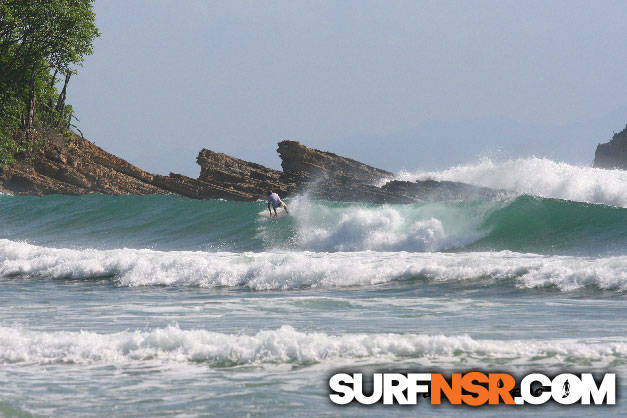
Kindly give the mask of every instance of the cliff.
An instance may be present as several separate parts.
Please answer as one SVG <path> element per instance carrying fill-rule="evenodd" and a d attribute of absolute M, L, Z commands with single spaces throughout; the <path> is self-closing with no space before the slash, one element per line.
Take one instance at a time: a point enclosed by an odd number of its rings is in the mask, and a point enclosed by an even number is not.
<path fill-rule="evenodd" d="M 627 125 L 624 130 L 613 135 L 612 139 L 608 143 L 599 144 L 596 149 L 593 166 L 597 168 L 603 168 L 610 169 L 617 168 L 627 170 Z"/>
<path fill-rule="evenodd" d="M 0 166 L 0 191 L 17 195 L 69 194 L 76 195 L 91 193 L 114 194 L 174 194 L 197 199 L 218 199 L 252 201 L 265 198 L 269 189 L 286 196 L 302 193 L 314 198 L 336 201 L 357 201 L 381 203 L 405 203 L 429 200 L 460 199 L 469 197 L 484 197 L 491 195 L 493 191 L 459 183 L 430 181 L 413 182 L 385 181 L 392 178 L 392 173 L 332 153 L 309 148 L 295 141 L 283 141 L 278 144 L 278 152 L 281 158 L 283 171 L 274 170 L 266 167 L 205 149 L 201 150 L 196 160 L 201 169 L 198 180 L 176 173 L 165 176 L 148 173 L 120 158 L 103 150 L 81 137 L 74 136 L 68 144 L 60 138 L 49 138 L 44 145 L 27 158 L 23 156 L 15 164 Z M 379 188 L 379 183 L 387 183 Z"/>

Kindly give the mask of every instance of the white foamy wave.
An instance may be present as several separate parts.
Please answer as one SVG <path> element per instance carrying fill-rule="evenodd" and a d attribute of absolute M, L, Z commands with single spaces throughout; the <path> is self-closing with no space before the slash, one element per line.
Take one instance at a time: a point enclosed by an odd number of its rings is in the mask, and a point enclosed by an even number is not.
<path fill-rule="evenodd" d="M 346 210 L 335 223 L 327 227 L 313 224 L 308 224 L 301 221 L 299 234 L 301 238 L 299 243 L 305 248 L 317 250 L 348 251 L 370 250 L 387 251 L 401 250 L 412 251 L 434 251 L 445 246 L 448 240 L 441 221 L 435 218 L 407 222 L 397 210 L 388 207 L 376 210 L 370 209 L 351 208 Z"/>
<path fill-rule="evenodd" d="M 112 277 L 119 286 L 139 286 L 162 285 L 212 287 L 245 287 L 253 290 L 294 289 L 313 287 L 324 288 L 380 284 L 398 280 L 416 278 L 433 281 L 483 281 L 512 280 L 520 288 L 555 287 L 565 292 L 588 286 L 619 291 L 627 290 L 627 256 L 592 258 L 523 254 L 506 251 L 466 253 L 346 252 L 327 253 L 319 252 L 212 253 L 206 252 L 175 251 L 169 252 L 127 249 L 111 250 L 80 250 L 47 248 L 0 239 L 0 277 L 24 276 L 49 278 L 80 279 Z"/>
<path fill-rule="evenodd" d="M 576 166 L 543 158 L 532 157 L 498 162 L 486 159 L 476 164 L 456 166 L 442 171 L 406 173 L 401 173 L 396 177 L 401 180 L 413 181 L 419 179 L 428 179 L 456 181 L 498 189 L 502 189 L 544 197 L 556 198 L 584 202 L 598 203 L 622 207 L 627 207 L 627 170 L 607 170 L 588 167 Z"/>
<path fill-rule="evenodd" d="M 237 335 L 201 330 L 184 330 L 173 326 L 147 331 L 127 331 L 109 334 L 90 332 L 42 332 L 18 328 L 0 327 L 0 362 L 42 364 L 61 363 L 84 364 L 98 363 L 113 364 L 141 361 L 174 362 L 201 362 L 220 367 L 285 363 L 304 365 L 346 359 L 377 360 L 416 360 L 424 364 L 447 364 L 456 363 L 489 365 L 499 364 L 506 359 L 510 365 L 525 364 L 570 365 L 595 363 L 600 366 L 624 364 L 627 359 L 627 341 L 623 338 L 608 339 L 526 340 L 501 341 L 495 340 L 476 340 L 466 335 L 458 336 L 408 334 L 356 334 L 330 335 L 320 332 L 304 333 L 285 325 L 278 329 L 260 331 L 254 335 Z"/>
<path fill-rule="evenodd" d="M 493 208 L 493 204 L 477 205 L 474 211 L 444 204 L 375 206 L 357 205 L 335 207 L 297 198 L 290 202 L 290 209 L 298 228 L 297 242 L 293 243 L 299 248 L 317 251 L 437 251 L 460 246 L 476 240 L 482 236 L 477 229 L 487 210 Z M 272 230 L 264 232 L 272 234 Z"/>

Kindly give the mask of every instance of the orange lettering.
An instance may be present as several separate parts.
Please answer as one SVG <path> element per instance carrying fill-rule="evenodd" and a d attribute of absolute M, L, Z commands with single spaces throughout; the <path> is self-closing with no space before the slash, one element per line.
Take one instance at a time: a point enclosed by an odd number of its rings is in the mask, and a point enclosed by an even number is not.
<path fill-rule="evenodd" d="M 431 404 L 436 405 L 441 405 L 441 394 L 444 393 L 450 404 L 457 405 L 461 404 L 461 395 L 462 391 L 461 380 L 461 373 L 453 373 L 450 386 L 442 374 L 434 374 L 431 375 Z"/>
<path fill-rule="evenodd" d="M 510 391 L 514 389 L 516 383 L 515 379 L 511 375 L 503 373 L 489 373 L 489 404 L 494 405 L 499 404 L 499 396 L 505 404 L 511 405 L 515 405 L 515 401 L 511 395 Z M 503 382 L 501 386 L 499 386 L 499 382 Z"/>
<path fill-rule="evenodd" d="M 471 393 L 462 395 L 461 397 L 465 404 L 472 406 L 480 406 L 487 402 L 489 397 L 488 388 L 482 385 L 473 383 L 475 382 L 482 383 L 488 383 L 488 378 L 484 373 L 478 372 L 471 372 L 464 375 L 462 379 L 462 385 L 465 390 Z"/>

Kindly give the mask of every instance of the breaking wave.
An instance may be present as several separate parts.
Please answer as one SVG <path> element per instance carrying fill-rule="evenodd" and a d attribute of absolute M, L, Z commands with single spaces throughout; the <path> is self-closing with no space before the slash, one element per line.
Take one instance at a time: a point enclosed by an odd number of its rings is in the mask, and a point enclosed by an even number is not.
<path fill-rule="evenodd" d="M 533 252 L 543 254 L 584 255 L 624 255 L 627 247 L 627 209 L 616 207 L 525 195 L 486 200 L 450 201 L 395 205 L 337 203 L 296 198 L 289 201 L 291 216 L 275 219 L 258 216 L 264 202 L 199 201 L 169 196 L 88 196 L 11 197 L 0 195 L 0 239 L 21 240 L 48 247 L 92 248 L 96 249 L 149 248 L 167 251 L 176 250 L 229 251 L 237 252 L 278 250 L 328 252 L 387 251 L 404 251 L 421 252 L 464 250 Z"/>
<path fill-rule="evenodd" d="M 425 205 L 385 205 L 329 204 L 325 202 L 297 199 L 291 202 L 293 217 L 293 236 L 290 243 L 291 248 L 316 251 L 362 251 L 366 250 L 379 251 L 439 251 L 451 248 L 461 247 L 480 238 L 485 232 L 477 230 L 486 214 L 495 207 L 495 202 L 475 202 L 467 205 L 455 203 L 437 203 Z M 265 240 L 272 247 L 283 247 L 281 242 L 273 239 L 276 235 L 276 227 L 272 224 L 269 228 L 262 229 Z"/>
<path fill-rule="evenodd" d="M 627 207 L 627 170 L 610 170 L 577 166 L 544 158 L 531 157 L 499 162 L 486 159 L 476 164 L 461 165 L 440 171 L 424 172 L 404 172 L 399 174 L 397 178 L 403 180 L 428 179 L 458 181 L 491 188 L 508 190 L 543 197 L 564 199 L 573 201 L 597 203 L 621 207 Z"/>
<path fill-rule="evenodd" d="M 254 290 L 282 290 L 308 288 L 326 288 L 375 285 L 394 281 L 416 279 L 445 282 L 479 281 L 484 284 L 495 281 L 512 280 L 520 288 L 537 288 L 550 287 L 565 291 L 591 287 L 622 292 L 627 289 L 627 256 L 619 256 L 598 258 L 566 256 L 545 256 L 504 251 L 498 252 L 434 253 L 388 252 L 337 252 L 333 253 L 300 251 L 272 252 L 218 253 L 194 251 L 164 251 L 124 249 L 112 250 L 82 250 L 49 248 L 0 239 L 0 277 L 6 278 L 13 277 L 75 279 L 110 278 L 119 286 L 156 286 L 239 287 Z"/>
<path fill-rule="evenodd" d="M 82 331 L 78 332 L 59 331 L 55 332 L 34 331 L 18 328 L 0 327 L 0 362 L 9 363 L 53 364 L 57 363 L 86 364 L 96 363 L 115 364 L 139 361 L 178 362 L 200 362 L 216 367 L 289 363 L 295 365 L 307 365 L 345 359 L 356 360 L 415 360 L 427 364 L 440 364 L 461 363 L 488 366 L 506 361 L 512 366 L 519 365 L 567 366 L 581 364 L 603 366 L 622 366 L 627 360 L 627 341 L 623 338 L 609 339 L 518 340 L 506 341 L 474 339 L 466 335 L 458 336 L 408 334 L 356 334 L 330 335 L 320 332 L 304 333 L 285 325 L 277 329 L 260 331 L 254 335 L 238 335 L 200 330 L 185 330 L 172 326 L 146 331 L 126 331 L 109 334 Z"/>
<path fill-rule="evenodd" d="M 266 221 L 260 227 L 267 248 L 293 248 L 316 251 L 411 251 L 415 252 L 448 251 L 455 249 L 507 250 L 538 253 L 623 254 L 627 244 L 627 209 L 522 195 L 517 197 L 484 201 L 443 202 L 405 205 L 344 205 L 300 199 L 290 202 L 293 215 L 289 225 Z"/>

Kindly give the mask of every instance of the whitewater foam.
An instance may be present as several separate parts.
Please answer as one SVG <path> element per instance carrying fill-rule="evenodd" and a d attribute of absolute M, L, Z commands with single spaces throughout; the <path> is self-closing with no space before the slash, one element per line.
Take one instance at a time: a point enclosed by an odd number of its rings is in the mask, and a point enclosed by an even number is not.
<path fill-rule="evenodd" d="M 627 290 L 627 256 L 595 258 L 563 256 L 546 256 L 510 252 L 430 253 L 386 252 L 339 252 L 333 253 L 300 251 L 245 253 L 174 251 L 168 252 L 148 250 L 121 249 L 115 250 L 81 250 L 48 248 L 0 239 L 0 277 L 24 276 L 45 278 L 82 279 L 112 277 L 118 286 L 151 286 L 245 287 L 254 290 L 282 290 L 314 287 L 327 288 L 378 284 L 414 278 L 436 281 L 448 281 L 481 280 L 485 282 L 512 279 L 520 288 L 553 287 L 566 292 L 588 286 L 619 291 Z"/>
<path fill-rule="evenodd" d="M 442 222 L 436 218 L 408 221 L 400 214 L 398 210 L 390 207 L 377 208 L 379 209 L 355 208 L 347 208 L 332 225 L 326 226 L 307 222 L 307 218 L 299 218 L 299 243 L 302 247 L 315 250 L 348 251 L 370 250 L 387 251 L 403 250 L 410 251 L 434 251 L 447 245 L 447 237 Z"/>
<path fill-rule="evenodd" d="M 426 364 L 470 363 L 486 366 L 507 360 L 510 365 L 521 364 L 570 365 L 595 363 L 599 366 L 624 364 L 627 359 L 627 340 L 618 337 L 614 339 L 515 340 L 511 341 L 477 340 L 466 335 L 456 336 L 409 334 L 358 334 L 330 335 L 320 332 L 304 333 L 285 325 L 277 329 L 260 331 L 253 335 L 238 335 L 200 330 L 184 330 L 174 326 L 146 331 L 126 331 L 109 334 L 82 331 L 78 332 L 45 332 L 9 327 L 0 327 L 0 362 L 48 364 L 58 363 L 87 364 L 95 363 L 116 364 L 139 361 L 168 362 L 203 362 L 215 367 L 285 363 L 304 365 L 346 359 L 377 360 L 414 359 Z"/>
<path fill-rule="evenodd" d="M 627 207 L 627 170 L 608 170 L 589 167 L 574 166 L 563 162 L 557 162 L 544 158 L 531 157 L 499 162 L 495 162 L 489 159 L 485 159 L 476 164 L 460 165 L 440 171 L 423 172 L 403 172 L 398 174 L 397 179 L 411 181 L 428 179 L 458 181 L 491 188 L 508 190 L 537 196 L 555 198 L 584 202 L 597 203 L 623 207 Z"/>
<path fill-rule="evenodd" d="M 499 205 L 494 202 L 476 204 L 471 208 L 445 204 L 413 205 L 344 205 L 340 206 L 326 205 L 303 198 L 297 198 L 290 201 L 290 208 L 297 230 L 296 238 L 292 244 L 300 249 L 318 251 L 438 251 L 459 247 L 476 240 L 484 235 L 485 231 L 479 232 L 478 227 L 484 218 L 486 212 Z M 275 234 L 275 229 L 263 230 L 266 236 Z"/>

